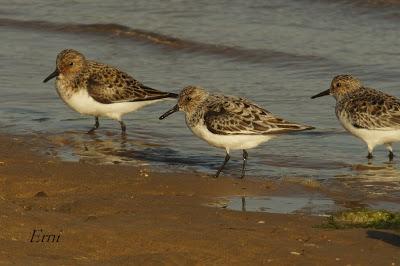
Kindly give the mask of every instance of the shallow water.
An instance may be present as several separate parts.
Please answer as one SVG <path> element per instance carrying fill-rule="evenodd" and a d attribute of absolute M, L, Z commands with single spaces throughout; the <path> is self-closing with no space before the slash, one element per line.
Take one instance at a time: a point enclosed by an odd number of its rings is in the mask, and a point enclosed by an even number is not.
<path fill-rule="evenodd" d="M 215 202 L 209 204 L 210 206 L 224 208 L 237 211 L 248 212 L 262 212 L 286 214 L 301 214 L 323 216 L 328 216 L 335 212 L 358 208 L 377 210 L 385 209 L 389 211 L 396 212 L 400 212 L 400 204 L 398 203 L 385 201 L 363 202 L 353 202 L 352 206 L 338 202 L 328 197 L 317 194 L 307 194 L 309 195 L 293 196 L 270 196 L 266 197 L 258 196 L 236 196 L 220 199 Z"/>
<path fill-rule="evenodd" d="M 310 215 L 327 215 L 330 213 L 341 210 L 335 205 L 334 201 L 328 198 L 320 197 L 294 197 L 272 196 L 270 197 L 231 197 L 213 204 L 211 206 L 226 208 L 231 210 L 247 212 L 263 212 L 289 214 L 300 213 Z"/>
<path fill-rule="evenodd" d="M 65 159 L 90 161 L 96 163 L 119 163 L 166 166 L 172 169 L 200 171 L 213 173 L 223 160 L 224 151 L 208 146 L 191 134 L 184 123 L 183 114 L 175 114 L 162 122 L 157 118 L 175 103 L 168 101 L 145 108 L 125 117 L 129 136 L 121 139 L 118 122 L 102 119 L 97 135 L 89 136 L 84 133 L 94 124 L 93 118 L 81 116 L 64 105 L 58 97 L 52 83 L 43 84 L 42 80 L 54 70 L 56 53 L 65 48 L 75 48 L 90 58 L 120 67 L 149 86 L 163 90 L 178 91 L 187 84 L 201 85 L 210 90 L 249 98 L 276 114 L 289 120 L 316 126 L 316 131 L 283 136 L 249 151 L 248 176 L 280 179 L 285 176 L 313 178 L 334 186 L 352 188 L 355 192 L 396 197 L 400 196 L 400 176 L 397 159 L 389 165 L 383 146 L 377 149 L 371 166 L 365 158 L 367 151 L 365 145 L 342 130 L 334 114 L 334 99 L 327 97 L 311 101 L 309 97 L 327 88 L 333 76 L 342 73 L 352 73 L 362 79 L 366 85 L 379 88 L 398 97 L 400 41 L 398 29 L 400 24 L 400 6 L 397 1 L 267 1 L 148 1 L 115 1 L 108 3 L 69 1 L 56 4 L 49 0 L 8 2 L 0 0 L 0 58 L 1 62 L 0 75 L 2 96 L 0 100 L 0 119 L 3 131 L 15 134 L 34 134 L 51 140 L 54 144 L 49 150 Z M 240 176 L 241 153 L 235 152 L 224 174 Z"/>

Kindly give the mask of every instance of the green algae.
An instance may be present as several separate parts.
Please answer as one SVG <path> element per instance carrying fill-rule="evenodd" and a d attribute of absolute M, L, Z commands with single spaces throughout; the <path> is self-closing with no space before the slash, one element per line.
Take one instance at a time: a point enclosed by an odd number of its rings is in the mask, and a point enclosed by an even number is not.
<path fill-rule="evenodd" d="M 384 210 L 375 210 L 362 209 L 358 210 L 353 210 L 340 212 L 333 215 L 328 218 L 320 227 L 327 228 L 339 229 L 352 228 L 365 228 L 388 229 L 400 229 L 400 212 L 391 212 Z"/>

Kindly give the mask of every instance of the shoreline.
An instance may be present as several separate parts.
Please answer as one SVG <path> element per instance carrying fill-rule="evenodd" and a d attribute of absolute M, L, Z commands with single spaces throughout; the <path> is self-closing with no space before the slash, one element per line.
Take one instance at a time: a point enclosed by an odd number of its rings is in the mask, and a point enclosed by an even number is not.
<path fill-rule="evenodd" d="M 400 232 L 391 230 L 363 229 L 332 230 L 318 227 L 326 218 L 299 214 L 278 214 L 263 212 L 243 212 L 205 206 L 218 198 L 236 195 L 255 196 L 288 195 L 292 193 L 322 192 L 318 189 L 288 182 L 277 182 L 247 178 L 243 180 L 225 176 L 215 179 L 200 173 L 165 173 L 147 171 L 148 167 L 138 167 L 122 165 L 98 165 L 79 162 L 64 162 L 51 155 L 38 155 L 43 143 L 28 137 L 1 135 L 0 140 L 0 185 L 0 221 L 2 228 L 0 235 L 0 264 L 102 264 L 224 264 L 319 265 L 399 265 Z M 36 242 L 45 234 L 59 236 L 58 242 Z M 33 230 L 42 230 L 39 237 Z"/>

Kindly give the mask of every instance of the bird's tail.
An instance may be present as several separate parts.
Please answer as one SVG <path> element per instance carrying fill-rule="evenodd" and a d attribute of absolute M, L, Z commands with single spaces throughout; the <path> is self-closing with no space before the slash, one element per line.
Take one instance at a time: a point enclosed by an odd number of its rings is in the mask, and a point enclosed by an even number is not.
<path fill-rule="evenodd" d="M 299 131 L 306 130 L 311 130 L 315 129 L 315 127 L 306 125 L 302 125 L 299 127 Z"/>
<path fill-rule="evenodd" d="M 315 127 L 294 123 L 282 120 L 281 123 L 276 124 L 276 127 L 268 131 L 266 134 L 275 134 L 286 133 L 297 132 L 302 131 L 315 129 Z"/>
<path fill-rule="evenodd" d="M 168 93 L 166 97 L 169 98 L 178 98 L 179 96 L 179 94 L 173 93 L 169 92 L 171 93 Z"/>

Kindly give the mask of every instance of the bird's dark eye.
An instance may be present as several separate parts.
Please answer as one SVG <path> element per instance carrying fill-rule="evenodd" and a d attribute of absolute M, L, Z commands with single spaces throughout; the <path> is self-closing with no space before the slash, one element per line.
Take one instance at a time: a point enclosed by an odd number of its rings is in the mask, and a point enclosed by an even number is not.
<path fill-rule="evenodd" d="M 341 85 L 342 84 L 338 83 L 337 82 L 336 87 L 340 87 Z"/>
<path fill-rule="evenodd" d="M 68 64 L 71 66 L 73 66 L 75 64 L 72 62 Z"/>
<path fill-rule="evenodd" d="M 193 99 L 191 97 L 187 97 L 187 101 L 191 101 Z"/>

